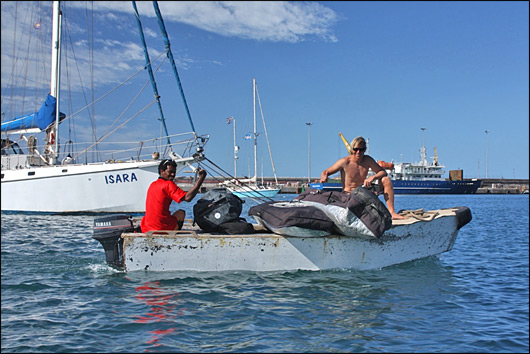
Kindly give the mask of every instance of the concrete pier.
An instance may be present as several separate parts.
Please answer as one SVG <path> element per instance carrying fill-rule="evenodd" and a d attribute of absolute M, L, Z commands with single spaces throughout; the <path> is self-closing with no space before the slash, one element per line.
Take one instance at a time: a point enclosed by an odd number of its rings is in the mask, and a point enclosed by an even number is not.
<path fill-rule="evenodd" d="M 527 194 L 529 190 L 529 179 L 482 179 L 482 183 L 481 187 L 477 190 L 476 194 Z"/>

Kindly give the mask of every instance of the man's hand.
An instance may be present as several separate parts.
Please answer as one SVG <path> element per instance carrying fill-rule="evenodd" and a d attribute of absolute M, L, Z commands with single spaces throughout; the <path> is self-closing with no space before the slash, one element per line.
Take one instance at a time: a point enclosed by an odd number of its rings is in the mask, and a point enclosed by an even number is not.
<path fill-rule="evenodd" d="M 199 168 L 197 171 L 198 173 L 199 178 L 205 179 L 204 178 L 206 177 L 207 173 L 205 170 Z"/>
<path fill-rule="evenodd" d="M 202 184 L 207 174 L 205 170 L 198 168 L 197 173 L 199 177 L 195 183 L 195 184 L 186 194 L 184 198 L 185 201 L 189 202 L 193 201 L 192 200 L 196 195 L 199 191 Z"/>
<path fill-rule="evenodd" d="M 372 185 L 373 178 L 366 178 L 363 183 L 364 186 L 368 188 Z"/>
<path fill-rule="evenodd" d="M 328 179 L 328 173 L 327 175 L 326 171 L 323 171 L 321 175 L 320 180 L 321 183 L 325 183 Z"/>

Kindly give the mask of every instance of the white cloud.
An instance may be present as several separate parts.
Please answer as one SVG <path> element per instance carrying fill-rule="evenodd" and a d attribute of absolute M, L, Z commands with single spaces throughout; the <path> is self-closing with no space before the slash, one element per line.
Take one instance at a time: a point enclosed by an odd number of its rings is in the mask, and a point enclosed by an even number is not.
<path fill-rule="evenodd" d="M 164 21 L 184 23 L 206 31 L 224 36 L 265 41 L 293 43 L 303 41 L 309 38 L 334 42 L 338 40 L 330 29 L 339 19 L 338 15 L 331 9 L 318 2 L 255 1 L 161 1 L 159 5 Z M 132 7 L 129 2 L 95 2 L 94 10 L 107 11 L 132 12 Z M 151 2 L 136 2 L 140 16 L 156 17 Z"/>
<path fill-rule="evenodd" d="M 159 1 L 160 10 L 166 23 L 175 22 L 184 23 L 218 35 L 249 40 L 294 43 L 309 40 L 338 41 L 330 28 L 340 19 L 335 12 L 321 3 L 312 2 L 258 1 L 245 2 L 217 1 Z M 100 39 L 100 33 L 95 34 L 96 42 L 93 47 L 94 53 L 90 53 L 86 45 L 86 31 L 78 27 L 74 21 L 68 21 L 69 32 L 78 34 L 74 43 L 78 74 L 72 74 L 71 90 L 78 91 L 80 87 L 88 84 L 86 74 L 90 71 L 89 60 L 93 54 L 98 58 L 94 65 L 93 80 L 96 87 L 105 84 L 120 82 L 130 73 L 132 67 L 143 61 L 143 51 L 137 40 L 137 27 L 129 22 L 133 9 L 129 1 L 98 1 L 91 3 L 73 1 L 65 3 L 65 15 L 71 15 L 74 7 L 84 14 L 87 9 L 94 9 L 98 18 L 95 27 L 97 33 L 108 26 L 116 32 L 125 33 L 131 32 L 131 37 L 134 41 L 120 41 L 108 39 Z M 51 32 L 50 23 L 45 19 L 51 16 L 51 7 L 49 3 L 1 1 L 2 24 L 2 95 L 7 95 L 7 87 L 19 86 L 21 82 L 34 88 L 46 90 L 49 80 L 49 51 Z M 18 57 L 22 54 L 18 48 L 28 49 L 24 43 L 30 43 L 34 54 L 40 54 L 27 60 L 25 68 L 21 71 L 12 70 L 14 63 L 20 64 Z M 136 1 L 141 18 L 156 18 L 152 2 Z M 195 60 L 182 52 L 175 60 L 180 68 L 186 70 Z M 40 19 L 25 15 L 34 12 L 36 4 L 41 4 Z M 145 37 L 155 37 L 159 35 L 151 29 L 144 26 Z M 149 48 L 150 56 L 152 60 L 160 54 L 160 48 Z M 42 26 L 38 29 L 34 28 L 35 21 L 42 22 Z M 33 81 L 24 79 L 31 77 Z M 42 74 L 36 75 L 37 70 Z"/>

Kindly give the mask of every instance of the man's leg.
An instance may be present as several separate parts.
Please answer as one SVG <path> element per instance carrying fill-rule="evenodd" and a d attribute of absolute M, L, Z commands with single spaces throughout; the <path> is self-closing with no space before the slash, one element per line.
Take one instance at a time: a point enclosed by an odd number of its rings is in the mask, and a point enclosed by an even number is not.
<path fill-rule="evenodd" d="M 394 193 L 392 183 L 390 179 L 386 176 L 380 180 L 383 187 L 385 202 L 386 200 L 387 207 L 392 217 L 392 219 L 407 219 L 407 218 L 396 213 L 394 206 Z"/>
<path fill-rule="evenodd" d="M 181 230 L 184 222 L 185 215 L 185 211 L 183 209 L 179 209 L 171 215 L 177 219 L 177 225 L 175 229 L 176 230 Z"/>

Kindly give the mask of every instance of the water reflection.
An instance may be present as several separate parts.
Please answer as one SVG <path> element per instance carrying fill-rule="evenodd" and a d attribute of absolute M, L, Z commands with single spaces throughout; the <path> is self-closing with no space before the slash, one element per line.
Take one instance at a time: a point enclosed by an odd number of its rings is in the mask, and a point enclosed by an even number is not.
<path fill-rule="evenodd" d="M 151 281 L 135 288 L 137 300 L 144 303 L 150 307 L 149 311 L 144 315 L 136 315 L 134 322 L 144 324 L 162 322 L 169 322 L 174 323 L 175 318 L 183 314 L 184 310 L 180 309 L 176 312 L 177 304 L 180 298 L 180 293 L 167 293 L 161 289 L 159 281 Z M 157 346 L 161 345 L 158 341 L 166 335 L 176 331 L 177 330 L 173 327 L 165 329 L 157 329 L 149 332 L 151 335 L 151 339 L 145 343 L 152 345 Z"/>

